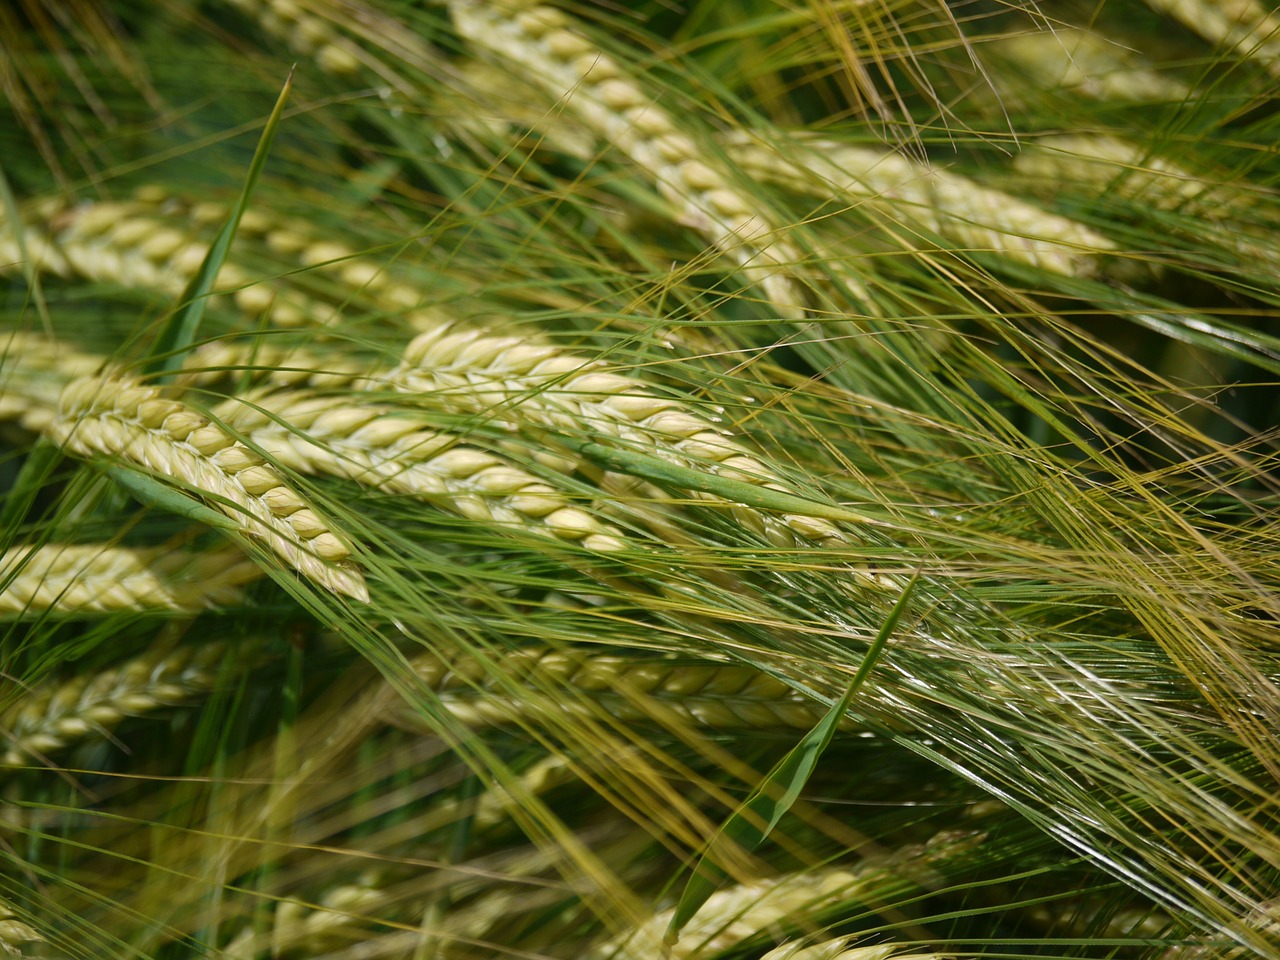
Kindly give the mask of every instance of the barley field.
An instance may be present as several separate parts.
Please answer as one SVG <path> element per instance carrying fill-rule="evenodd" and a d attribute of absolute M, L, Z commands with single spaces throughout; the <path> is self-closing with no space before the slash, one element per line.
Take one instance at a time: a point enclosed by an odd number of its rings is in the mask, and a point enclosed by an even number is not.
<path fill-rule="evenodd" d="M 967 960 L 1280 960 L 1280 15 L 1258 0 L 556 0 L 11 0 L 0 17 L 0 956 L 73 960 Z"/>

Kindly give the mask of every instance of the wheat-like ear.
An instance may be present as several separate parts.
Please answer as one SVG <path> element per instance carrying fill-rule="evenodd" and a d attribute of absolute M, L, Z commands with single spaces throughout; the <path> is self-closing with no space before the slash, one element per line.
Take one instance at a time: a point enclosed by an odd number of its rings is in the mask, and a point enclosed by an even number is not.
<path fill-rule="evenodd" d="M 529 425 L 580 436 L 584 430 L 674 464 L 693 467 L 720 476 L 785 491 L 790 488 L 770 466 L 680 400 L 656 395 L 641 381 L 609 371 L 604 365 L 545 345 L 477 330 L 441 326 L 415 337 L 406 350 L 401 364 L 378 379 L 399 390 L 429 397 L 456 410 L 480 413 L 514 426 Z M 845 536 L 828 520 L 796 514 L 777 515 L 743 506 L 734 512 L 739 521 L 780 545 L 841 543 Z"/>
<path fill-rule="evenodd" d="M 717 955 L 762 934 L 772 936 L 806 930 L 822 913 L 848 901 L 884 903 L 907 898 L 938 885 L 939 869 L 949 858 L 971 850 L 986 840 L 983 834 L 948 830 L 921 844 L 913 844 L 865 860 L 850 868 L 832 867 L 816 869 L 729 886 L 711 895 L 693 918 L 684 927 L 675 946 L 667 948 L 663 937 L 675 911 L 673 907 L 659 912 L 636 929 L 617 936 L 591 955 L 593 960 L 644 960 L 662 956 L 676 960 Z"/>
<path fill-rule="evenodd" d="M 166 707 L 176 706 L 198 697 L 210 690 L 228 650 L 226 643 L 211 643 L 200 646 L 186 646 L 164 656 L 149 653 L 103 672 L 81 675 L 61 684 L 50 683 L 24 694 L 0 718 L 0 726 L 9 743 L 0 758 L 0 765 L 14 766 L 32 762 L 79 741 L 106 735 L 126 717 L 141 716 Z"/>
<path fill-rule="evenodd" d="M 375 371 L 370 363 L 354 357 L 289 346 L 280 346 L 260 338 L 250 339 L 221 339 L 202 344 L 184 356 L 182 367 L 174 378 L 174 386 L 179 389 L 211 386 L 229 378 L 238 385 L 241 379 L 247 379 L 251 387 L 306 388 L 333 390 L 340 388 L 363 389 L 374 386 L 365 379 Z"/>
<path fill-rule="evenodd" d="M 310 58 L 324 71 L 342 76 L 358 73 L 361 67 L 356 48 L 324 18 L 306 9 L 296 0 L 225 0 L 254 20 L 268 33 L 285 41 L 295 53 Z"/>
<path fill-rule="evenodd" d="M 885 943 L 866 946 L 854 946 L 848 937 L 840 937 L 816 943 L 800 941 L 780 945 L 762 956 L 759 960 L 942 960 L 950 955 L 933 953 L 913 953 L 905 944 Z"/>
<path fill-rule="evenodd" d="M 41 199 L 26 205 L 22 228 L 33 267 L 63 276 L 80 276 L 88 279 L 177 293 L 207 253 L 207 245 L 186 232 L 167 226 L 163 216 L 164 193 L 144 189 L 134 200 L 122 202 L 105 201 L 73 204 L 60 197 Z M 0 237 L 0 252 L 6 269 L 20 262 L 14 233 L 18 227 L 6 222 Z"/>
<path fill-rule="evenodd" d="M 58 401 L 69 379 L 110 371 L 113 365 L 109 359 L 80 351 L 69 345 L 36 333 L 14 332 L 0 340 L 0 421 L 15 421 L 25 429 L 38 433 L 47 428 L 57 416 Z"/>
<path fill-rule="evenodd" d="M 1093 31 L 1054 25 L 1053 29 L 1028 32 L 994 42 L 989 49 L 996 55 L 1006 57 L 1018 66 L 1017 83 L 1001 89 L 1001 95 L 1017 98 L 1030 78 L 1043 88 L 1063 91 L 1108 101 L 1152 101 L 1174 103 L 1183 101 L 1190 92 L 1188 87 L 1173 77 L 1149 68 L 1129 52 L 1125 44 Z"/>
<path fill-rule="evenodd" d="M 1148 6 L 1159 13 L 1173 17 L 1211 43 L 1228 48 L 1235 55 L 1258 62 L 1273 76 L 1280 77 L 1280 20 L 1273 11 L 1255 0 L 1145 0 Z"/>
<path fill-rule="evenodd" d="M 1137 144 L 1109 136 L 1071 134 L 1039 138 L 1015 159 L 1016 170 L 1038 182 L 1055 188 L 1062 184 L 1086 186 L 1133 198 L 1162 210 L 1180 210 L 1197 217 L 1223 219 L 1240 210 L 1240 194 L 1157 155 Z"/>
<path fill-rule="evenodd" d="M 752 280 L 761 284 L 771 304 L 782 316 L 803 317 L 804 297 L 793 276 L 800 252 L 786 240 L 761 203 L 735 186 L 714 157 L 700 147 L 656 100 L 644 92 L 621 65 L 576 29 L 570 19 L 554 8 L 525 0 L 450 0 L 449 5 L 458 32 L 475 48 L 494 56 L 511 72 L 560 103 L 600 139 L 628 156 L 673 207 L 678 221 L 706 236 L 715 246 L 726 251 Z"/>
<path fill-rule="evenodd" d="M 1151 905 L 1137 905 L 1117 910 L 1116 903 L 1106 897 L 1086 896 L 1078 899 L 1034 906 L 1025 912 L 1025 919 L 1052 937 L 1100 935 L 1108 939 L 1157 938 L 1168 933 L 1174 926 L 1171 915 Z"/>
<path fill-rule="evenodd" d="M 32 615 L 54 610 L 63 613 L 99 613 L 127 610 L 158 610 L 193 611 L 239 603 L 243 585 L 261 576 L 261 571 L 238 551 L 225 549 L 199 553 L 155 547 L 141 548 L 100 545 L 45 544 L 39 547 L 14 546 L 0 556 L 0 616 Z"/>
<path fill-rule="evenodd" d="M 574 505 L 556 488 L 497 455 L 460 444 L 455 437 L 435 431 L 425 421 L 383 404 L 353 402 L 351 395 L 329 395 L 308 391 L 265 391 L 227 401 L 214 411 L 216 416 L 284 466 L 302 473 L 327 473 L 390 492 L 427 499 L 471 519 L 503 527 L 524 529 L 579 541 L 588 549 L 607 552 L 626 547 L 625 534 Z"/>
<path fill-rule="evenodd" d="M 725 139 L 726 148 L 741 166 L 761 180 L 823 198 L 843 198 L 848 204 L 868 206 L 888 222 L 912 221 L 975 252 L 989 252 L 1068 276 L 1086 275 L 1095 271 L 1098 257 L 1116 250 L 1111 240 L 1080 223 L 1046 211 L 1002 191 L 986 188 L 963 176 L 897 154 L 799 134 L 782 139 L 776 132 L 768 143 L 740 133 Z"/>
<path fill-rule="evenodd" d="M 601 710 L 622 723 L 647 722 L 675 728 L 691 725 L 724 730 L 811 729 L 822 717 L 826 708 L 755 667 L 719 662 L 695 662 L 632 657 L 588 651 L 560 651 L 531 648 L 512 651 L 489 666 L 463 654 L 447 657 L 427 653 L 412 661 L 412 668 L 426 686 L 435 691 L 446 710 L 463 722 L 474 726 L 536 723 L 577 710 Z M 423 720 L 406 704 L 395 700 L 388 711 L 388 720 L 410 729 L 427 729 Z M 863 729 L 848 719 L 841 726 L 846 733 Z"/>
<path fill-rule="evenodd" d="M 100 201 L 71 204 L 60 198 L 48 198 L 29 203 L 24 212 L 23 239 L 32 267 L 53 274 L 158 291 L 175 296 L 181 293 L 209 252 L 208 238 L 229 215 L 229 207 L 213 201 L 191 202 L 159 188 L 143 187 L 129 201 Z M 218 272 L 218 290 L 228 292 L 238 308 L 255 316 L 269 311 L 273 324 L 288 327 L 321 324 L 336 319 L 335 308 L 304 293 L 288 280 L 257 280 L 248 267 L 233 257 Z M 295 255 L 302 265 L 329 261 L 334 251 L 330 243 L 303 238 L 295 249 L 296 229 L 259 210 L 244 213 L 239 230 L 241 237 L 258 238 L 274 249 Z M 388 304 L 406 305 L 406 291 L 386 280 L 375 266 L 360 259 L 338 269 L 342 281 L 378 279 L 374 286 Z M 14 225 L 0 221 L 0 271 L 17 269 L 22 262 Z M 339 257 L 355 254 L 340 247 Z"/>
<path fill-rule="evenodd" d="M 242 525 L 246 533 L 261 539 L 299 573 L 335 592 L 366 601 L 369 594 L 362 574 L 347 561 L 350 549 L 311 504 L 289 486 L 263 458 L 194 409 L 178 401 L 164 398 L 159 388 L 128 379 L 85 378 L 70 383 L 62 394 L 58 416 L 46 433 L 69 452 L 84 457 L 119 457 L 209 496 L 212 505 Z"/>
<path fill-rule="evenodd" d="M 295 899 L 283 899 L 276 906 L 269 929 L 259 932 L 250 927 L 246 928 L 220 951 L 219 955 L 230 960 L 253 960 L 267 952 L 274 956 L 294 955 L 301 949 L 311 956 L 317 956 L 351 943 L 354 936 L 364 927 L 371 912 L 386 906 L 394 896 L 384 888 L 383 878 L 374 872 L 368 872 L 354 882 L 343 883 L 326 890 L 317 903 L 307 905 Z"/>
<path fill-rule="evenodd" d="M 28 924 L 21 920 L 7 901 L 0 899 L 0 949 L 10 956 L 19 957 L 23 956 L 24 944 L 39 943 L 44 941 L 44 937 Z"/>

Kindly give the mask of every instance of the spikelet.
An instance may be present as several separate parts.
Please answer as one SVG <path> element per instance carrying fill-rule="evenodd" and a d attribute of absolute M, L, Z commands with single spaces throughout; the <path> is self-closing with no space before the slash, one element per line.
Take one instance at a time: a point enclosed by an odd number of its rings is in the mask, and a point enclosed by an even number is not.
<path fill-rule="evenodd" d="M 23 955 L 22 944 L 44 942 L 44 937 L 30 925 L 21 920 L 7 901 L 0 899 L 0 950 L 10 956 L 19 957 Z"/>
<path fill-rule="evenodd" d="M 1075 221 L 1050 213 L 1000 191 L 981 186 L 967 178 L 893 153 L 816 138 L 794 136 L 771 145 L 738 134 L 725 143 L 738 163 L 762 180 L 777 182 L 789 188 L 822 197 L 843 196 L 851 203 L 868 205 L 891 223 L 903 220 L 916 223 L 977 252 L 993 252 L 1010 259 L 1069 276 L 1093 273 L 1098 256 L 1114 251 L 1115 245 L 1106 237 Z"/>
<path fill-rule="evenodd" d="M 848 901 L 885 901 L 931 882 L 935 865 L 980 843 L 982 835 L 947 832 L 923 844 L 908 846 L 887 855 L 865 861 L 851 868 L 821 868 L 729 887 L 714 893 L 687 924 L 674 947 L 665 948 L 663 938 L 675 909 L 663 910 L 634 930 L 618 936 L 593 954 L 593 959 L 608 957 L 618 960 L 648 960 L 653 957 L 668 957 L 673 960 L 718 954 L 759 935 L 819 926 L 818 917 L 825 911 Z"/>
<path fill-rule="evenodd" d="M 848 938 L 842 937 L 818 943 L 807 943 L 803 941 L 784 944 L 763 955 L 759 960 L 891 960 L 940 960 L 944 955 L 928 953 L 923 954 L 906 952 L 907 948 L 900 944 L 885 943 L 859 947 L 852 946 Z"/>
<path fill-rule="evenodd" d="M 339 946 L 350 943 L 351 935 L 363 927 L 364 914 L 395 901 L 394 894 L 382 888 L 381 877 L 371 872 L 350 883 L 341 884 L 326 891 L 316 905 L 305 905 L 297 900 L 285 899 L 276 906 L 271 929 L 257 935 L 252 928 L 246 928 L 217 954 L 230 960 L 251 960 L 268 952 L 273 956 L 281 956 L 290 951 L 305 950 L 305 955 L 317 956 Z"/>
<path fill-rule="evenodd" d="M 165 224 L 163 204 L 155 192 L 143 191 L 140 198 L 126 202 L 89 202 L 71 205 L 57 199 L 39 200 L 25 210 L 25 234 L 33 266 L 66 277 L 72 276 L 176 293 L 180 291 L 207 251 L 207 245 Z M 13 225 L 6 224 L 0 251 L 7 252 L 13 242 Z M 50 252 L 42 258 L 33 252 L 33 239 L 39 248 Z M 15 256 L 3 258 L 6 268 L 18 260 Z"/>
<path fill-rule="evenodd" d="M 230 208 L 213 202 L 188 203 L 159 188 L 145 187 L 125 202 L 98 201 L 70 205 L 58 199 L 40 200 L 28 206 L 22 231 L 28 256 L 35 268 L 64 276 L 141 288 L 178 296 L 208 253 L 209 242 L 202 238 L 224 223 Z M 253 279 L 247 269 L 231 259 L 219 271 L 219 289 L 230 290 L 238 308 L 255 315 L 270 310 L 273 322 L 284 327 L 332 321 L 336 315 L 333 307 L 319 303 L 288 284 Z M 239 230 L 243 236 L 295 236 L 294 231 L 255 211 L 245 212 Z M 22 262 L 13 225 L 0 222 L 0 272 L 15 269 Z M 370 264 L 362 263 L 350 268 L 353 276 L 369 276 Z M 304 250 L 321 247 L 320 242 L 304 241 Z M 401 303 L 409 294 L 394 287 Z"/>
<path fill-rule="evenodd" d="M 28 263 L 35 271 L 63 277 L 70 276 L 74 270 L 52 240 L 47 229 L 40 225 L 49 217 L 62 210 L 63 206 L 58 200 L 46 200 L 32 206 L 27 217 L 30 221 L 11 222 L 4 207 L 0 207 L 0 273 L 20 272 L 23 264 Z"/>
<path fill-rule="evenodd" d="M 208 494 L 211 504 L 238 522 L 250 534 L 260 538 L 296 570 L 334 592 L 367 601 L 368 593 L 362 574 L 346 561 L 350 550 L 308 503 L 253 451 L 184 403 L 162 398 L 160 390 L 133 380 L 84 378 L 73 382 L 63 391 L 58 417 L 46 433 L 74 455 L 119 457 Z"/>
<path fill-rule="evenodd" d="M 1002 90 L 1002 96 L 1017 95 L 1029 78 L 1042 86 L 1103 100 L 1119 100 L 1181 102 L 1189 95 L 1189 88 L 1172 77 L 1136 64 L 1123 45 L 1093 31 L 1056 26 L 1051 30 L 1030 32 L 996 42 L 992 51 L 1011 59 L 1019 69 L 1016 74 L 1018 89 Z"/>
<path fill-rule="evenodd" d="M 1260 947 L 1265 946 L 1273 947 L 1280 939 L 1280 897 L 1274 897 L 1257 903 L 1244 917 L 1234 920 L 1229 928 L 1225 926 L 1209 938 L 1209 943 L 1190 942 L 1171 947 L 1159 955 L 1159 960 L 1241 960 L 1266 955 Z M 1229 934 L 1239 945 L 1228 946 L 1223 942 Z"/>
<path fill-rule="evenodd" d="M 1048 935 L 1057 937 L 1068 936 L 1086 937 L 1091 935 L 1114 939 L 1135 938 L 1154 939 L 1166 934 L 1173 926 L 1172 916 L 1153 906 L 1135 906 L 1117 910 L 1115 903 L 1104 897 L 1088 897 L 1064 902 L 1060 900 L 1028 909 L 1026 918 L 1036 924 Z"/>
<path fill-rule="evenodd" d="M 580 542 L 588 549 L 608 552 L 626 547 L 624 534 L 570 503 L 558 490 L 514 464 L 488 452 L 460 445 L 455 438 L 432 430 L 426 422 L 386 406 L 367 403 L 354 404 L 348 395 L 334 396 L 305 391 L 261 392 L 228 401 L 214 411 L 218 418 L 249 439 L 278 462 L 301 473 L 326 473 L 394 493 L 428 499 L 471 519 L 498 526 L 536 531 Z"/>
<path fill-rule="evenodd" d="M 464 723 L 477 726 L 536 721 L 541 716 L 555 716 L 585 708 L 584 699 L 592 702 L 622 722 L 658 722 L 668 726 L 692 725 L 714 729 L 810 730 L 824 715 L 825 707 L 806 698 L 781 681 L 749 666 L 714 662 L 695 663 L 631 658 L 612 654 L 526 649 L 513 652 L 487 666 L 462 654 L 446 658 L 430 653 L 413 660 L 412 667 L 421 680 L 438 694 L 446 710 Z M 388 721 L 419 730 L 423 721 L 400 701 L 391 706 Z M 523 694 L 517 699 L 509 695 L 510 685 L 495 683 L 494 669 L 516 681 Z M 847 720 L 841 727 L 847 733 L 859 729 Z"/>
<path fill-rule="evenodd" d="M 1103 135 L 1057 135 L 1038 139 L 1014 159 L 1017 171 L 1054 190 L 1064 183 L 1081 185 L 1125 196 L 1162 210 L 1180 210 L 1191 215 L 1217 219 L 1229 216 L 1238 205 L 1238 192 L 1222 190 L 1220 185 L 1158 156 L 1138 144 Z"/>
<path fill-rule="evenodd" d="M 262 575 L 239 551 L 225 550 L 195 553 L 180 550 L 94 545 L 47 544 L 36 548 L 17 546 L 0 555 L 0 616 L 28 615 L 53 610 L 63 613 L 102 613 L 115 611 L 160 609 L 192 611 L 235 604 L 241 599 L 240 587 Z"/>
<path fill-rule="evenodd" d="M 1238 56 L 1257 61 L 1273 76 L 1280 77 L 1280 18 L 1257 0 L 1146 0 L 1149 7 L 1161 14 L 1174 17 L 1209 42 L 1228 48 Z"/>
<path fill-rule="evenodd" d="M 180 389 L 209 386 L 228 378 L 238 383 L 244 377 L 253 386 L 269 385 L 275 387 L 330 389 L 345 387 L 360 389 L 372 386 L 366 379 L 373 372 L 369 364 L 333 351 L 323 354 L 296 347 L 284 347 L 257 339 L 251 340 L 221 339 L 200 345 L 186 354 L 181 369 L 174 379 L 174 385 Z"/>
<path fill-rule="evenodd" d="M 59 397 L 68 380 L 109 370 L 113 366 L 108 358 L 82 352 L 40 334 L 17 332 L 0 336 L 0 421 L 15 421 L 25 429 L 41 433 L 56 417 Z"/>
<path fill-rule="evenodd" d="M 450 0 L 449 5 L 457 30 L 469 43 L 499 59 L 509 71 L 563 103 L 589 130 L 630 158 L 640 173 L 653 179 L 660 194 L 674 207 L 680 223 L 697 230 L 734 259 L 752 281 L 760 283 L 773 307 L 784 317 L 803 317 L 803 295 L 790 274 L 800 259 L 798 251 L 782 238 L 758 202 L 737 188 L 664 108 L 655 103 L 626 73 L 620 65 L 574 29 L 569 19 L 553 8 L 525 0 Z"/>
<path fill-rule="evenodd" d="M 319 67 L 327 72 L 346 76 L 360 71 L 360 61 L 353 46 L 326 20 L 306 8 L 305 0 L 226 0 L 232 5 L 257 22 L 266 32 L 283 40 L 298 54 L 312 58 Z"/>
<path fill-rule="evenodd" d="M 104 736 L 127 717 L 142 716 L 159 709 L 180 705 L 199 697 L 211 688 L 227 650 L 225 644 L 214 643 L 180 648 L 164 657 L 148 654 L 97 674 L 84 674 L 61 684 L 47 684 L 24 695 L 0 719 L 0 728 L 5 734 L 8 749 L 0 758 L 0 765 L 13 766 L 30 763 L 82 740 Z"/>
<path fill-rule="evenodd" d="M 499 422 L 523 422 L 580 436 L 584 429 L 618 440 L 657 458 L 773 489 L 789 490 L 772 469 L 719 429 L 677 400 L 655 396 L 639 381 L 607 371 L 602 365 L 562 352 L 557 348 L 518 337 L 494 335 L 475 329 L 455 329 L 442 325 L 415 338 L 406 350 L 401 364 L 381 378 L 390 388 L 431 397 L 455 410 L 489 414 Z M 835 543 L 845 539 L 833 524 L 823 519 L 787 514 L 780 517 L 743 507 L 734 513 L 738 520 L 782 547 L 808 542 Z"/>

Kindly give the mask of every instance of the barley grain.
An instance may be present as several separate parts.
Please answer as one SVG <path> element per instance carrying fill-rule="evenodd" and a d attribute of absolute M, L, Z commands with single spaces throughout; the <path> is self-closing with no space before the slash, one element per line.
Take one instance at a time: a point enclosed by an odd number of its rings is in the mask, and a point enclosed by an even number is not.
<path fill-rule="evenodd" d="M 85 739 L 105 736 L 125 718 L 141 716 L 163 708 L 177 706 L 200 697 L 211 688 L 227 650 L 226 644 L 215 643 L 185 647 L 163 656 L 148 654 L 97 674 L 79 676 L 61 684 L 49 683 L 25 694 L 0 719 L 9 746 L 0 759 L 0 765 L 15 766 L 29 763 Z"/>
<path fill-rule="evenodd" d="M 283 899 L 276 905 L 270 930 L 260 933 L 247 927 L 220 951 L 219 955 L 230 960 L 249 960 L 267 953 L 273 956 L 294 955 L 300 951 L 308 956 L 318 956 L 350 942 L 352 934 L 361 928 L 369 913 L 394 901 L 394 897 L 383 888 L 383 878 L 374 872 L 368 872 L 353 883 L 342 884 L 328 889 L 316 904 L 305 904 L 295 899 Z"/>
<path fill-rule="evenodd" d="M 990 252 L 1067 276 L 1095 273 L 1098 257 L 1116 249 L 1112 241 L 1076 221 L 1050 213 L 1000 191 L 981 186 L 967 178 L 893 153 L 799 135 L 769 144 L 741 134 L 726 139 L 726 147 L 744 168 L 763 180 L 777 182 L 795 190 L 827 198 L 835 194 L 875 212 L 889 222 L 911 221 L 978 252 Z"/>
<path fill-rule="evenodd" d="M 0 207 L 0 272 L 17 272 L 25 262 L 35 271 L 63 277 L 71 275 L 73 269 L 44 228 L 36 225 L 51 211 L 50 203 L 35 204 L 28 212 L 28 218 L 31 222 L 22 221 L 15 223 L 10 221 L 5 210 Z"/>
<path fill-rule="evenodd" d="M 1059 901 L 1030 908 L 1026 913 L 1027 919 L 1036 924 L 1046 935 L 1055 937 L 1101 935 L 1109 939 L 1138 938 L 1155 939 L 1167 933 L 1173 926 L 1173 921 L 1169 914 L 1153 906 L 1138 906 L 1117 910 L 1115 903 L 1105 898 L 1086 897 L 1078 900 Z"/>
<path fill-rule="evenodd" d="M 281 346 L 256 338 L 252 340 L 223 339 L 203 344 L 187 354 L 175 382 L 179 387 L 208 386 L 228 378 L 238 382 L 246 378 L 251 386 L 268 385 L 278 387 L 333 389 L 340 387 L 362 389 L 375 386 L 366 379 L 375 369 L 370 363 L 332 351 L 323 354 L 303 348 Z"/>
<path fill-rule="evenodd" d="M 1135 143 L 1100 135 L 1057 135 L 1039 139 L 1017 156 L 1014 166 L 1019 172 L 1056 191 L 1064 182 L 1134 199 L 1162 210 L 1180 210 L 1191 215 L 1220 220 L 1238 211 L 1240 194 L 1161 157 Z"/>
<path fill-rule="evenodd" d="M 760 284 L 772 306 L 784 317 L 804 316 L 803 295 L 793 276 L 799 253 L 783 236 L 759 202 L 734 186 L 728 175 L 716 171 L 717 162 L 697 146 L 666 111 L 629 78 L 617 62 L 573 29 L 567 18 L 554 9 L 535 3 L 468 0 L 449 0 L 456 28 L 471 45 L 498 58 L 509 70 L 562 103 L 597 136 L 630 158 L 642 174 L 652 178 L 660 194 L 673 206 L 677 221 L 705 235 L 716 247 L 726 252 L 752 281 Z"/>
<path fill-rule="evenodd" d="M 1280 77 L 1280 19 L 1267 7 L 1255 0 L 1146 0 L 1147 4 L 1158 13 L 1173 17 L 1211 43 L 1227 48 L 1242 57 L 1256 61 L 1274 76 Z"/>
<path fill-rule="evenodd" d="M 54 609 L 62 613 L 101 613 L 125 610 L 195 610 L 234 604 L 241 599 L 240 587 L 261 575 L 238 551 L 223 550 L 201 553 L 165 549 L 91 545 L 48 544 L 35 548 L 20 546 L 11 548 L 0 557 L 0 616 L 31 615 Z"/>
<path fill-rule="evenodd" d="M 310 579 L 338 593 L 367 601 L 368 593 L 362 574 L 345 560 L 349 552 L 326 524 L 318 522 L 303 532 L 294 519 L 301 512 L 315 513 L 256 453 L 179 401 L 162 399 L 160 389 L 129 380 L 88 378 L 73 381 L 63 392 L 58 417 L 48 429 L 48 435 L 70 452 L 83 457 L 119 457 L 209 495 L 212 505 L 243 525 L 246 532 L 261 539 L 291 566 Z M 160 425 L 151 428 L 141 420 L 144 410 L 149 420 Z M 245 487 L 245 480 L 263 493 L 252 493 Z M 242 480 L 238 474 L 257 467 Z"/>
<path fill-rule="evenodd" d="M 254 20 L 268 33 L 286 42 L 292 50 L 301 55 L 312 58 L 325 72 L 342 76 L 354 75 L 360 71 L 361 64 L 355 48 L 330 22 L 294 0 L 224 0 Z"/>
<path fill-rule="evenodd" d="M 1106 101 L 1129 100 L 1139 101 L 1182 102 L 1189 94 L 1189 88 L 1173 77 L 1137 64 L 1123 44 L 1092 31 L 1056 26 L 1051 30 L 1029 32 L 998 42 L 993 51 L 1014 61 L 1018 68 L 1016 89 L 1001 90 L 1001 95 L 1017 98 L 1030 78 L 1044 87 L 1062 90 Z"/>
<path fill-rule="evenodd" d="M 89 280 L 145 288 L 174 296 L 181 293 L 208 253 L 208 242 L 189 231 L 193 220 L 205 235 L 224 220 L 228 212 L 221 204 L 191 204 L 162 191 L 143 188 L 130 201 L 69 204 L 59 201 L 39 201 L 28 205 L 23 228 L 26 249 L 33 266 L 65 277 L 79 276 Z M 290 283 L 256 279 L 233 259 L 224 264 L 218 278 L 221 291 L 241 287 L 233 292 L 238 307 L 257 314 L 269 309 L 274 323 L 289 326 L 332 321 L 335 311 L 294 288 Z M 11 269 L 22 261 L 12 225 L 0 221 L 0 271 Z M 272 218 L 248 210 L 240 225 L 242 236 L 267 235 L 278 226 Z"/>
<path fill-rule="evenodd" d="M 456 438 L 435 431 L 419 418 L 401 415 L 394 408 L 368 403 L 353 406 L 350 396 L 330 396 L 304 391 L 274 391 L 226 401 L 215 414 L 283 465 L 299 472 L 331 474 L 390 492 L 428 499 L 472 519 L 507 528 L 537 531 L 580 542 L 589 549 L 608 552 L 626 547 L 623 533 L 570 503 L 554 487 L 492 453 L 458 445 Z"/>
<path fill-rule="evenodd" d="M 69 379 L 111 370 L 113 364 L 109 358 L 79 351 L 63 343 L 35 333 L 17 332 L 0 336 L 0 421 L 13 420 L 32 432 L 42 432 L 56 417 L 59 397 Z"/>
<path fill-rule="evenodd" d="M 858 947 L 852 946 L 849 938 L 841 937 L 818 943 L 803 941 L 784 944 L 763 955 L 759 960 L 891 960 L 941 960 L 945 955 L 930 953 L 910 953 L 905 945 L 889 943 Z"/>
<path fill-rule="evenodd" d="M 30 925 L 20 919 L 11 904 L 0 898 L 0 949 L 9 956 L 20 957 L 24 955 L 23 944 L 44 942 L 44 937 Z"/>
<path fill-rule="evenodd" d="M 561 353 L 553 347 L 467 329 L 440 326 L 412 340 L 400 365 L 379 378 L 395 389 L 434 399 L 453 409 L 485 414 L 514 427 L 527 422 L 580 437 L 584 431 L 611 438 L 666 461 L 763 486 L 789 489 L 776 473 L 723 431 L 673 399 L 653 396 L 642 382 L 607 371 L 603 364 Z M 822 519 L 793 515 L 778 516 L 744 507 L 735 514 L 751 529 L 783 547 L 807 542 L 838 543 L 845 539 L 834 524 Z"/>
<path fill-rule="evenodd" d="M 661 955 L 676 960 L 718 954 L 757 936 L 820 927 L 822 913 L 850 901 L 892 902 L 936 881 L 935 867 L 981 843 L 982 835 L 947 832 L 926 843 L 907 846 L 889 854 L 866 860 L 851 868 L 821 868 L 729 887 L 714 893 L 682 931 L 678 943 L 668 949 L 662 939 L 675 910 L 663 910 L 635 930 L 616 937 L 592 956 L 620 960 L 644 960 Z"/>
<path fill-rule="evenodd" d="M 621 723 L 655 722 L 668 726 L 691 726 L 715 729 L 811 729 L 825 713 L 825 708 L 760 670 L 741 665 L 630 658 L 611 654 L 530 649 L 509 653 L 498 662 L 487 664 L 463 655 L 445 658 L 432 654 L 416 658 L 412 667 L 421 680 L 438 694 L 447 710 L 467 724 L 480 725 L 538 722 L 539 716 L 562 717 L 566 711 L 602 709 Z M 423 721 L 408 707 L 396 702 L 387 717 L 391 722 L 421 730 Z M 509 684 L 496 681 L 494 671 L 517 683 L 523 694 L 518 698 L 511 697 Z M 860 726 L 846 719 L 841 728 L 846 732 L 857 732 Z"/>

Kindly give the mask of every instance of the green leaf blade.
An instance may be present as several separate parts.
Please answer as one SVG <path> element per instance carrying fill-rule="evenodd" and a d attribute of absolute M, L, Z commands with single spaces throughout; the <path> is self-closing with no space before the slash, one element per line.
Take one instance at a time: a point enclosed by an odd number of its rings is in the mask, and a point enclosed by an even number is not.
<path fill-rule="evenodd" d="M 148 354 L 147 372 L 160 375 L 162 381 L 180 367 L 185 353 L 194 342 L 205 312 L 209 296 L 229 253 L 241 220 L 264 168 L 283 116 L 283 112 L 291 91 L 295 70 L 291 69 L 262 132 L 236 205 L 207 252 L 198 270 L 184 290 L 179 300 L 180 307 L 169 319 L 161 331 Z"/>
<path fill-rule="evenodd" d="M 856 694 L 879 659 L 904 612 L 918 580 L 917 574 L 908 583 L 886 619 L 844 694 L 802 739 L 766 776 L 757 789 L 725 822 L 700 857 L 678 903 L 665 935 L 668 945 L 676 942 L 680 932 L 728 876 L 715 862 L 715 854 L 732 851 L 751 852 L 763 843 L 799 797 L 836 732 L 840 722 Z"/>

